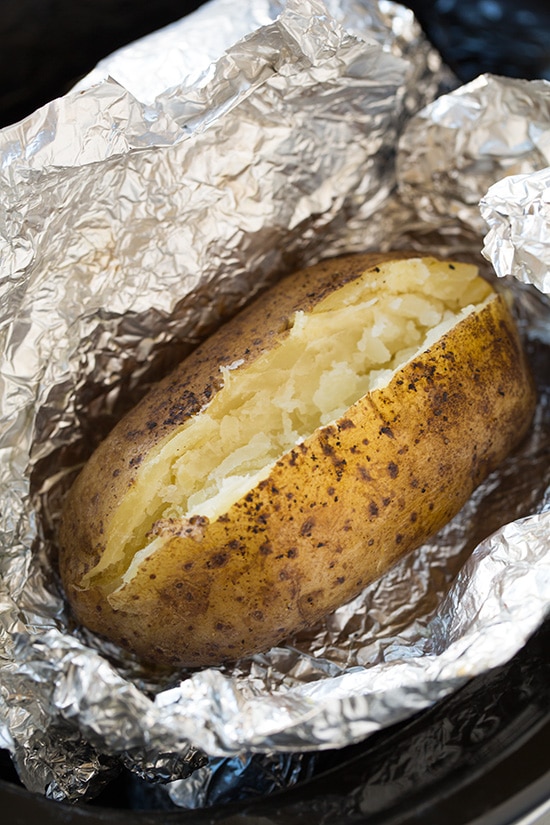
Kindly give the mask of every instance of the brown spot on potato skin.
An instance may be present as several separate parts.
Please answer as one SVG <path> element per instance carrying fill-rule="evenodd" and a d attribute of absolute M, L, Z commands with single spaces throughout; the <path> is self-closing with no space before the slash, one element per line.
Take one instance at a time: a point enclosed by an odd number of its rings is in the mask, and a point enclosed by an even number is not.
<path fill-rule="evenodd" d="M 228 562 L 228 554 L 221 552 L 215 554 L 209 559 L 206 561 L 205 566 L 209 568 L 220 568 L 225 566 Z"/>
<path fill-rule="evenodd" d="M 372 477 L 368 470 L 362 465 L 358 465 L 357 467 L 357 471 L 359 476 L 361 480 L 365 482 L 372 481 Z"/>
<path fill-rule="evenodd" d="M 306 626 L 307 626 L 311 623 L 312 619 L 315 620 L 316 614 L 316 605 L 324 599 L 324 593 L 323 589 L 317 589 L 310 592 L 305 593 L 299 597 L 297 604 L 298 610 Z"/>
<path fill-rule="evenodd" d="M 246 550 L 246 545 L 242 539 L 231 539 L 227 544 L 228 549 L 233 552 L 242 552 Z"/>
<path fill-rule="evenodd" d="M 342 419 L 338 422 L 338 426 L 339 430 L 345 430 L 355 428 L 355 424 L 352 420 L 345 418 L 343 419 Z"/>
<path fill-rule="evenodd" d="M 231 623 L 224 621 L 217 621 L 215 625 L 216 631 L 226 633 L 230 633 L 235 629 Z"/>
<path fill-rule="evenodd" d="M 329 442 L 324 440 L 321 444 L 321 448 L 324 455 L 331 458 L 335 455 L 335 451 L 334 446 Z"/>

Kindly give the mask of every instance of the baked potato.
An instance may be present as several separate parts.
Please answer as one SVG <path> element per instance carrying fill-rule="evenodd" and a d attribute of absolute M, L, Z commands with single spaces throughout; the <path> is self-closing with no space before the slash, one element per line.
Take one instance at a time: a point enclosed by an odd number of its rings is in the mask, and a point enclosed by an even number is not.
<path fill-rule="evenodd" d="M 67 496 L 59 527 L 60 576 L 77 620 L 149 662 L 178 667 L 215 665 L 266 649 L 316 621 L 350 599 L 454 516 L 477 486 L 525 435 L 536 403 L 532 381 L 507 301 L 477 274 L 476 266 L 401 253 L 354 255 L 325 261 L 283 280 L 211 336 L 114 428 L 84 467 Z"/>

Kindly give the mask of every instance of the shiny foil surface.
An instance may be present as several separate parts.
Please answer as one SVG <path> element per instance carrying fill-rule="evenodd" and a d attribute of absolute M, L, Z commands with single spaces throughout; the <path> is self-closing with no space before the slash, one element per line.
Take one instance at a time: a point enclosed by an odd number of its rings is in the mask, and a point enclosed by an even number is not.
<path fill-rule="evenodd" d="M 550 84 L 484 76 L 452 92 L 453 78 L 424 40 L 410 12 L 391 2 L 249 2 L 229 12 L 226 0 L 213 0 L 192 16 L 113 55 L 69 94 L 0 133 L 0 745 L 10 751 L 25 785 L 54 799 L 74 801 L 92 795 L 123 765 L 149 782 L 165 783 L 173 805 L 204 806 L 248 782 L 267 793 L 310 775 L 318 751 L 349 745 L 436 702 L 474 676 L 511 659 L 543 620 L 550 604 L 550 555 L 548 271 L 548 173 L 550 146 Z M 124 653 L 71 623 L 55 571 L 55 530 L 63 494 L 92 449 L 149 385 L 254 294 L 285 272 L 338 251 L 406 247 L 479 258 L 481 249 L 517 298 L 517 314 L 540 394 L 532 431 L 518 450 L 476 491 L 461 513 L 434 538 L 314 629 L 232 667 L 163 674 L 150 673 Z"/>

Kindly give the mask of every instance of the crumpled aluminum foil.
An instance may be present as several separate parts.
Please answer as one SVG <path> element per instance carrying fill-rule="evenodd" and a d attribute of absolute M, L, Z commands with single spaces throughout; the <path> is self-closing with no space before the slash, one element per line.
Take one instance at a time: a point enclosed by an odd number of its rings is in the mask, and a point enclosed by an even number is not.
<path fill-rule="evenodd" d="M 403 247 L 477 254 L 483 244 L 478 202 L 501 215 L 516 202 L 516 192 L 486 191 L 521 161 L 527 215 L 548 157 L 550 126 L 548 84 L 485 77 L 432 102 L 451 80 L 406 9 L 384 2 L 243 3 L 242 18 L 222 0 L 213 0 L 195 16 L 118 53 L 75 91 L 0 134 L 0 285 L 2 290 L 0 384 L 0 746 L 10 749 L 25 785 L 54 799 L 76 800 L 91 794 L 122 765 L 150 782 L 166 782 L 171 803 L 189 807 L 213 804 L 223 769 L 227 794 L 246 768 L 265 792 L 308 776 L 318 750 L 345 746 L 440 699 L 472 676 L 511 658 L 545 617 L 550 599 L 548 438 L 547 300 L 532 287 L 507 279 L 517 296 L 521 326 L 539 383 L 540 400 L 532 433 L 519 450 L 479 488 L 463 510 L 439 535 L 319 626 L 270 651 L 229 667 L 159 676 L 70 622 L 55 571 L 55 527 L 63 494 L 77 468 L 120 415 L 142 395 L 149 383 L 260 288 L 290 269 L 341 250 Z M 550 237 L 540 222 L 540 264 L 519 265 L 522 233 L 505 235 L 515 252 L 510 271 L 521 280 L 544 268 Z M 501 242 L 485 251 L 495 261 Z M 196 32 L 217 31 L 214 43 Z M 505 116 L 515 129 L 500 129 Z"/>
<path fill-rule="evenodd" d="M 119 50 L 106 58 L 75 86 L 75 90 L 84 90 L 111 77 L 142 103 L 152 105 L 171 88 L 185 86 L 187 90 L 203 89 L 213 79 L 219 58 L 238 41 L 257 29 L 268 26 L 281 14 L 287 5 L 286 0 L 244 0 L 239 5 L 239 14 L 235 14 L 235 5 L 229 0 L 210 0 L 190 15 Z M 404 90 L 413 101 L 417 95 L 429 99 L 432 91 L 442 82 L 452 83 L 452 75 L 441 63 L 441 59 L 422 36 L 411 11 L 389 0 L 382 0 L 378 3 L 367 0 L 324 0 L 324 10 L 348 33 L 364 40 L 370 39 L 387 51 L 401 58 L 412 57 L 407 71 L 417 72 L 421 87 L 411 82 Z M 306 29 L 311 21 L 307 19 L 308 9 L 303 9 Z M 315 37 L 313 44 L 316 50 L 320 41 Z"/>
<path fill-rule="evenodd" d="M 547 241 L 550 236 L 550 166 L 531 173 L 512 175 L 492 185 L 481 202 L 481 214 L 490 229 L 485 238 L 483 253 L 492 263 L 498 275 L 504 277 L 513 273 L 522 283 L 535 284 L 543 293 L 550 294 L 550 246 Z M 547 154 L 550 162 L 550 147 L 547 147 Z"/>

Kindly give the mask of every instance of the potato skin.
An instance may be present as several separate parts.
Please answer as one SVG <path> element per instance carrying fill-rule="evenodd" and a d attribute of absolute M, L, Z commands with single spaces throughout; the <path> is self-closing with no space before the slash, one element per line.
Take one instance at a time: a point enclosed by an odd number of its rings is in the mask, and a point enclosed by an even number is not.
<path fill-rule="evenodd" d="M 81 579 L 100 559 L 111 515 L 154 444 L 204 405 L 219 386 L 219 366 L 242 358 L 248 363 L 285 333 L 287 319 L 296 309 L 309 309 L 329 292 L 385 259 L 412 256 L 405 254 L 353 256 L 323 263 L 280 283 L 209 339 L 122 421 L 87 464 L 69 494 L 60 527 L 60 572 L 70 602 L 79 622 L 136 653 L 144 661 L 178 667 L 216 665 L 267 648 L 316 621 L 350 599 L 454 516 L 476 487 L 523 437 L 530 423 L 535 402 L 534 389 L 514 324 L 503 298 L 496 296 L 482 311 L 471 314 L 393 377 L 388 385 L 358 400 L 337 423 L 320 429 L 279 461 L 269 476 L 213 523 L 200 518 L 163 525 L 164 545 L 140 565 L 134 578 L 108 596 L 98 587 L 81 588 Z"/>

